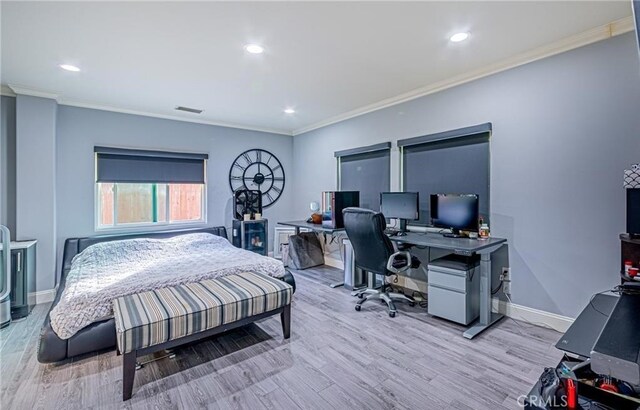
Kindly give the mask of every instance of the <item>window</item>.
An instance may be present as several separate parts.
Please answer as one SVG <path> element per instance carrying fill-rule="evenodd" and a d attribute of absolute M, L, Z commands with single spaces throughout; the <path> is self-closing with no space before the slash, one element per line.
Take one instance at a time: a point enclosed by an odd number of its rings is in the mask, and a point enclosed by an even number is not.
<path fill-rule="evenodd" d="M 380 193 L 390 191 L 390 149 L 391 145 L 389 142 L 365 147 L 336 152 L 335 155 L 338 159 L 338 184 L 339 190 L 346 191 L 360 191 L 360 207 L 379 211 L 380 205 Z"/>
<path fill-rule="evenodd" d="M 205 182 L 206 154 L 189 154 L 96 147 L 96 229 L 122 228 L 155 225 L 201 223 L 206 222 L 206 186 Z"/>
<path fill-rule="evenodd" d="M 489 141 L 492 124 L 488 123 L 472 127 L 398 141 L 402 154 L 403 190 L 407 192 L 419 192 L 420 206 L 420 219 L 417 224 L 427 225 L 431 223 L 430 214 L 430 195 L 440 193 L 462 194 L 466 193 L 479 195 L 479 214 L 488 221 L 490 210 L 490 148 Z"/>
<path fill-rule="evenodd" d="M 102 229 L 116 226 L 120 227 L 135 224 L 156 224 L 204 222 L 204 184 L 147 184 L 125 183 L 98 183 L 98 228 Z"/>

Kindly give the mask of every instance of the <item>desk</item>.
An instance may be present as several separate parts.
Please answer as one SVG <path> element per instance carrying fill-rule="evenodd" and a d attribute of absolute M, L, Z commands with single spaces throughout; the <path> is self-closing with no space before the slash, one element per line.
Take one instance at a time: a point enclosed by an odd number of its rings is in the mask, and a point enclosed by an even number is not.
<path fill-rule="evenodd" d="M 491 305 L 491 254 L 500 248 L 506 243 L 506 239 L 498 238 L 490 238 L 486 240 L 482 240 L 463 238 L 450 238 L 444 237 L 440 234 L 430 233 L 421 233 L 409 232 L 403 236 L 393 236 L 389 238 L 395 242 L 409 245 L 426 247 L 447 250 L 459 255 L 470 256 L 474 254 L 479 254 L 481 259 L 480 264 L 480 314 L 479 319 L 466 330 L 462 335 L 466 338 L 470 340 L 503 318 L 502 314 L 492 312 Z"/>
<path fill-rule="evenodd" d="M 333 228 L 325 227 L 321 224 L 316 224 L 310 223 L 304 220 L 299 221 L 292 221 L 278 222 L 279 225 L 295 227 L 295 233 L 298 234 L 300 233 L 300 229 L 307 229 L 311 231 L 324 233 L 328 234 L 332 234 L 344 231 L 344 228 Z"/>
<path fill-rule="evenodd" d="M 328 234 L 332 235 L 339 232 L 343 232 L 346 230 L 343 228 L 335 228 L 325 227 L 321 224 L 316 224 L 310 223 L 304 220 L 299 221 L 292 221 L 278 222 L 279 225 L 294 227 L 295 229 L 295 234 L 298 235 L 301 229 L 306 229 L 310 231 L 316 232 L 320 232 L 324 234 Z M 330 287 L 333 288 L 339 287 L 344 285 L 344 281 L 330 284 Z"/>
<path fill-rule="evenodd" d="M 464 337 L 471 339 L 485 330 L 505 316 L 491 311 L 491 254 L 506 244 L 506 239 L 493 237 L 485 240 L 462 238 L 448 238 L 436 233 L 421 233 L 409 232 L 403 236 L 392 236 L 388 238 L 397 243 L 446 250 L 459 255 L 470 256 L 474 254 L 479 254 L 481 259 L 480 266 L 480 317 L 463 333 Z M 312 231 L 330 234 L 344 231 L 344 228 L 328 228 L 318 224 L 314 224 L 303 221 L 291 221 L 287 222 L 279 222 L 279 224 L 296 228 L 297 235 L 303 227 Z M 331 287 L 342 286 L 344 282 L 331 284 Z"/>
<path fill-rule="evenodd" d="M 556 344 L 555 347 L 560 350 L 570 353 L 586 360 L 591 357 L 591 353 L 595 344 L 618 301 L 618 296 L 607 294 L 598 293 L 593 296 L 587 305 Z"/>

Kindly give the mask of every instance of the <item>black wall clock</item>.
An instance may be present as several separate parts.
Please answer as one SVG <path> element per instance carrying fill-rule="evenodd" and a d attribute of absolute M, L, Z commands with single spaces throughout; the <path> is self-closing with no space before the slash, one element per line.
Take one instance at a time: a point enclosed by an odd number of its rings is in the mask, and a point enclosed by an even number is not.
<path fill-rule="evenodd" d="M 231 190 L 234 192 L 239 189 L 259 190 L 262 194 L 262 204 L 264 208 L 268 207 L 277 201 L 283 192 L 285 184 L 285 174 L 281 163 L 276 156 L 266 150 L 258 149 L 252 149 L 244 152 L 237 157 L 230 168 L 229 175 L 229 182 Z"/>

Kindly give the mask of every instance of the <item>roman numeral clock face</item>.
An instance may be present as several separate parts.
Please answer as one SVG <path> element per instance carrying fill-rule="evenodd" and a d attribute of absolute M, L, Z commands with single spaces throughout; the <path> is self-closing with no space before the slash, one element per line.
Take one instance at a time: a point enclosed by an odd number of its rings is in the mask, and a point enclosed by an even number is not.
<path fill-rule="evenodd" d="M 229 175 L 229 181 L 231 189 L 234 192 L 239 189 L 258 190 L 262 193 L 262 202 L 263 208 L 268 207 L 277 201 L 283 192 L 285 183 L 285 174 L 282 165 L 276 156 L 267 151 L 260 149 L 253 149 L 244 152 L 236 158 L 231 167 Z"/>

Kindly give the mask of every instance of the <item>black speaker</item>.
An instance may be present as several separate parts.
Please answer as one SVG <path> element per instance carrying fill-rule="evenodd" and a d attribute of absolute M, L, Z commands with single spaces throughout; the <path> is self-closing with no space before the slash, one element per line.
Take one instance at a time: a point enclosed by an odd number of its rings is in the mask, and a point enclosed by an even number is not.
<path fill-rule="evenodd" d="M 627 233 L 633 238 L 640 238 L 640 188 L 626 188 L 627 194 Z"/>

